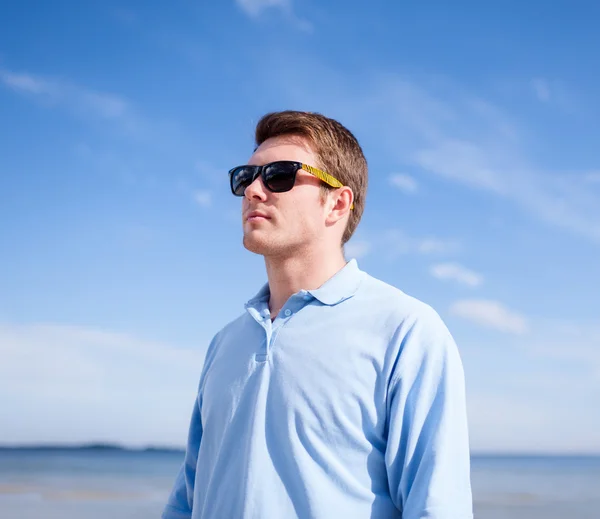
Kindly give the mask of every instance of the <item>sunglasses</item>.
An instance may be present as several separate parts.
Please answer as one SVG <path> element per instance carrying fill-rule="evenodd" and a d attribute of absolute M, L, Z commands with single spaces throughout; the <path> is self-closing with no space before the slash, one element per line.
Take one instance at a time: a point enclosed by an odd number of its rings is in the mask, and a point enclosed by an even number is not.
<path fill-rule="evenodd" d="M 303 163 L 294 161 L 276 161 L 261 166 L 249 165 L 238 166 L 229 171 L 230 183 L 231 190 L 234 195 L 240 197 L 244 196 L 246 190 L 260 174 L 264 186 L 270 191 L 276 193 L 281 193 L 289 191 L 294 187 L 297 173 L 299 170 L 303 170 L 314 176 L 333 188 L 338 188 L 343 187 L 342 183 L 334 177 L 323 171 Z"/>

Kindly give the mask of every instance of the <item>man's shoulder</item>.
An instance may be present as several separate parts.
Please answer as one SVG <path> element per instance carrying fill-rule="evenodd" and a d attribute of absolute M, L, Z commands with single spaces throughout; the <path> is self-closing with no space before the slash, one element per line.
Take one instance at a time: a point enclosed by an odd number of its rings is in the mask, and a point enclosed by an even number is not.
<path fill-rule="evenodd" d="M 413 363 L 417 366 L 426 359 L 441 359 L 456 358 L 457 346 L 451 333 L 445 322 L 435 308 L 426 302 L 408 294 L 396 287 L 372 276 L 366 274 L 362 287 L 362 295 L 364 308 L 371 312 L 372 322 L 378 322 L 381 331 L 390 337 L 390 343 L 396 345 L 399 355 L 401 352 L 405 363 Z"/>
<path fill-rule="evenodd" d="M 205 366 L 208 366 L 218 354 L 219 348 L 225 337 L 231 339 L 232 336 L 244 336 L 248 328 L 248 318 L 250 317 L 247 312 L 245 312 L 231 319 L 213 334 L 211 341 L 208 345 L 205 357 Z"/>
<path fill-rule="evenodd" d="M 441 323 L 441 319 L 437 311 L 428 303 L 420 299 L 405 292 L 399 288 L 391 284 L 364 272 L 363 282 L 361 284 L 359 300 L 362 304 L 376 312 L 385 314 L 402 322 L 407 320 L 416 321 L 414 320 L 429 322 L 433 324 L 437 324 Z"/>
<path fill-rule="evenodd" d="M 247 311 L 238 313 L 238 315 L 232 318 L 221 327 L 215 335 L 214 341 L 218 342 L 221 337 L 233 334 L 240 333 L 244 333 L 247 331 L 249 324 L 253 323 L 254 321 Z"/>

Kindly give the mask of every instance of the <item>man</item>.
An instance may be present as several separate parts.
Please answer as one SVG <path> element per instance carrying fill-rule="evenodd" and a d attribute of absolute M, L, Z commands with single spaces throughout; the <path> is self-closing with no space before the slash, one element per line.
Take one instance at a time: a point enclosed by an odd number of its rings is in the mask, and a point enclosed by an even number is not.
<path fill-rule="evenodd" d="M 456 345 L 438 315 L 430 307 L 360 270 L 355 260 L 346 262 L 342 248 L 354 231 L 362 215 L 367 187 L 367 164 L 356 138 L 338 122 L 319 114 L 289 111 L 265 115 L 256 126 L 256 149 L 247 164 L 230 170 L 231 191 L 242 198 L 243 245 L 250 251 L 264 256 L 268 282 L 246 305 L 245 312 L 215 335 L 208 349 L 193 410 L 185 459 L 163 514 L 163 519 L 312 518 L 343 518 L 464 519 L 472 517 L 469 452 L 463 369 Z"/>

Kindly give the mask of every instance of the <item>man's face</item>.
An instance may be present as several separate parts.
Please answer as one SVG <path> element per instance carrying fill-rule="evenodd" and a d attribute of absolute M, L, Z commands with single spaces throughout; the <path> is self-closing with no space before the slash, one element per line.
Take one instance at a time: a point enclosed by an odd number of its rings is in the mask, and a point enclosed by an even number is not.
<path fill-rule="evenodd" d="M 266 256 L 286 256 L 300 254 L 325 238 L 325 209 L 320 189 L 321 181 L 312 175 L 301 170 L 297 172 L 295 185 L 290 191 L 282 193 L 273 193 L 265 187 L 260 176 L 248 187 L 242 200 L 243 240 L 244 246 L 250 251 Z M 266 140 L 249 159 L 248 165 L 261 165 L 275 161 L 288 160 L 301 162 L 318 167 L 318 160 L 305 141 L 298 137 L 281 136 Z"/>

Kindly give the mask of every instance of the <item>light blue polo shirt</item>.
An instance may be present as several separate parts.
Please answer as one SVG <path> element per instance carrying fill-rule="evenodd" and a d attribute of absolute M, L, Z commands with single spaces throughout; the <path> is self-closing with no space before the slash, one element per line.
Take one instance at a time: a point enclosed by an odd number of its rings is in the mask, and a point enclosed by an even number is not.
<path fill-rule="evenodd" d="M 246 312 L 217 333 L 209 346 L 192 415 L 185 459 L 162 517 L 166 519 L 239 519 L 340 518 L 467 519 L 472 517 L 469 451 L 463 368 L 455 342 L 437 313 L 430 307 L 360 270 L 354 259 L 318 289 L 295 293 L 271 322 L 268 306 L 268 284 L 246 304 Z"/>

